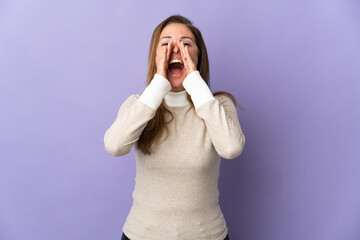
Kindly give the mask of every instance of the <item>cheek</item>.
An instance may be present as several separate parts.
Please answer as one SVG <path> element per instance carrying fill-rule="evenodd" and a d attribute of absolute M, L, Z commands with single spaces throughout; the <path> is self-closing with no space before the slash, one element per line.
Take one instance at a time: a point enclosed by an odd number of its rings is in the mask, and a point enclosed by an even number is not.
<path fill-rule="evenodd" d="M 198 51 L 192 51 L 191 50 L 190 55 L 194 63 L 197 64 L 198 60 Z"/>
<path fill-rule="evenodd" d="M 161 56 L 162 55 L 163 47 L 159 46 L 158 46 L 156 50 L 156 56 Z"/>
<path fill-rule="evenodd" d="M 156 56 L 157 58 L 160 54 L 160 50 L 162 49 L 158 48 L 157 47 L 156 54 Z"/>

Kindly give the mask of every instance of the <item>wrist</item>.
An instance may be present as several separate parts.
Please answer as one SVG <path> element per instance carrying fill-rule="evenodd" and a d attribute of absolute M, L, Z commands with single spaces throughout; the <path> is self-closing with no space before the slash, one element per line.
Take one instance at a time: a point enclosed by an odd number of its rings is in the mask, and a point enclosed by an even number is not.
<path fill-rule="evenodd" d="M 167 74 L 163 71 L 157 71 L 156 74 L 158 74 L 165 78 L 166 80 L 167 78 Z"/>
<path fill-rule="evenodd" d="M 195 69 L 191 69 L 189 70 L 187 75 L 188 75 L 199 70 Z"/>

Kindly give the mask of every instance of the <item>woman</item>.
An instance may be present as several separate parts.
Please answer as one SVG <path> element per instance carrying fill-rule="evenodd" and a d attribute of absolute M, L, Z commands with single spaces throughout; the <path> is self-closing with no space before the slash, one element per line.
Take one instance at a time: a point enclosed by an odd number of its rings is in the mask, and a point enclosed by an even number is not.
<path fill-rule="evenodd" d="M 168 18 L 158 25 L 152 34 L 147 79 L 147 86 L 142 94 L 134 94 L 128 97 L 119 109 L 116 119 L 107 130 L 104 137 L 105 150 L 114 156 L 122 156 L 130 152 L 131 148 L 135 145 L 136 172 L 135 185 L 133 193 L 133 205 L 123 227 L 123 239 L 139 240 L 152 239 L 174 240 L 179 239 L 195 239 L 218 240 L 229 239 L 227 226 L 219 204 L 218 178 L 221 158 L 232 159 L 237 157 L 243 152 L 245 137 L 241 129 L 235 105 L 236 100 L 230 93 L 222 92 L 212 93 L 209 88 L 209 66 L 206 48 L 200 31 L 187 19 L 177 14 Z"/>

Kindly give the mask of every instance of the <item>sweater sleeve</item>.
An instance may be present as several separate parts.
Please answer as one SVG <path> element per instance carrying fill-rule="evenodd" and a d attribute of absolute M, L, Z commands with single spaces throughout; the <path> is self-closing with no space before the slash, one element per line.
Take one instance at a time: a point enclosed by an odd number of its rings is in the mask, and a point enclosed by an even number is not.
<path fill-rule="evenodd" d="M 197 71 L 189 74 L 183 81 L 183 85 L 191 97 L 194 104 L 197 115 L 204 120 L 209 135 L 214 147 L 220 156 L 227 159 L 233 159 L 237 157 L 242 153 L 245 143 L 245 137 L 242 131 L 239 121 L 236 106 L 229 97 L 222 95 L 213 96 L 208 86 Z"/>
<path fill-rule="evenodd" d="M 107 152 L 114 156 L 122 156 L 127 154 L 138 140 L 147 123 L 155 116 L 157 108 L 159 107 L 164 97 L 171 89 L 171 83 L 160 75 L 156 74 L 153 79 L 141 95 L 137 94 L 130 95 L 123 103 L 118 111 L 116 119 L 106 131 L 104 137 L 104 145 Z"/>

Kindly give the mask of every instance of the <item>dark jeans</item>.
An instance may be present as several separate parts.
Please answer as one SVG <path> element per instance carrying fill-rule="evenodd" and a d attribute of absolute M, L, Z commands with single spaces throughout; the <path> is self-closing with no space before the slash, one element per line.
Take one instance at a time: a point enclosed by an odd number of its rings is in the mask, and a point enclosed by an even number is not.
<path fill-rule="evenodd" d="M 121 239 L 122 240 L 130 240 L 123 232 Z M 228 233 L 224 239 L 225 240 L 230 240 L 229 235 L 228 237 Z"/>

